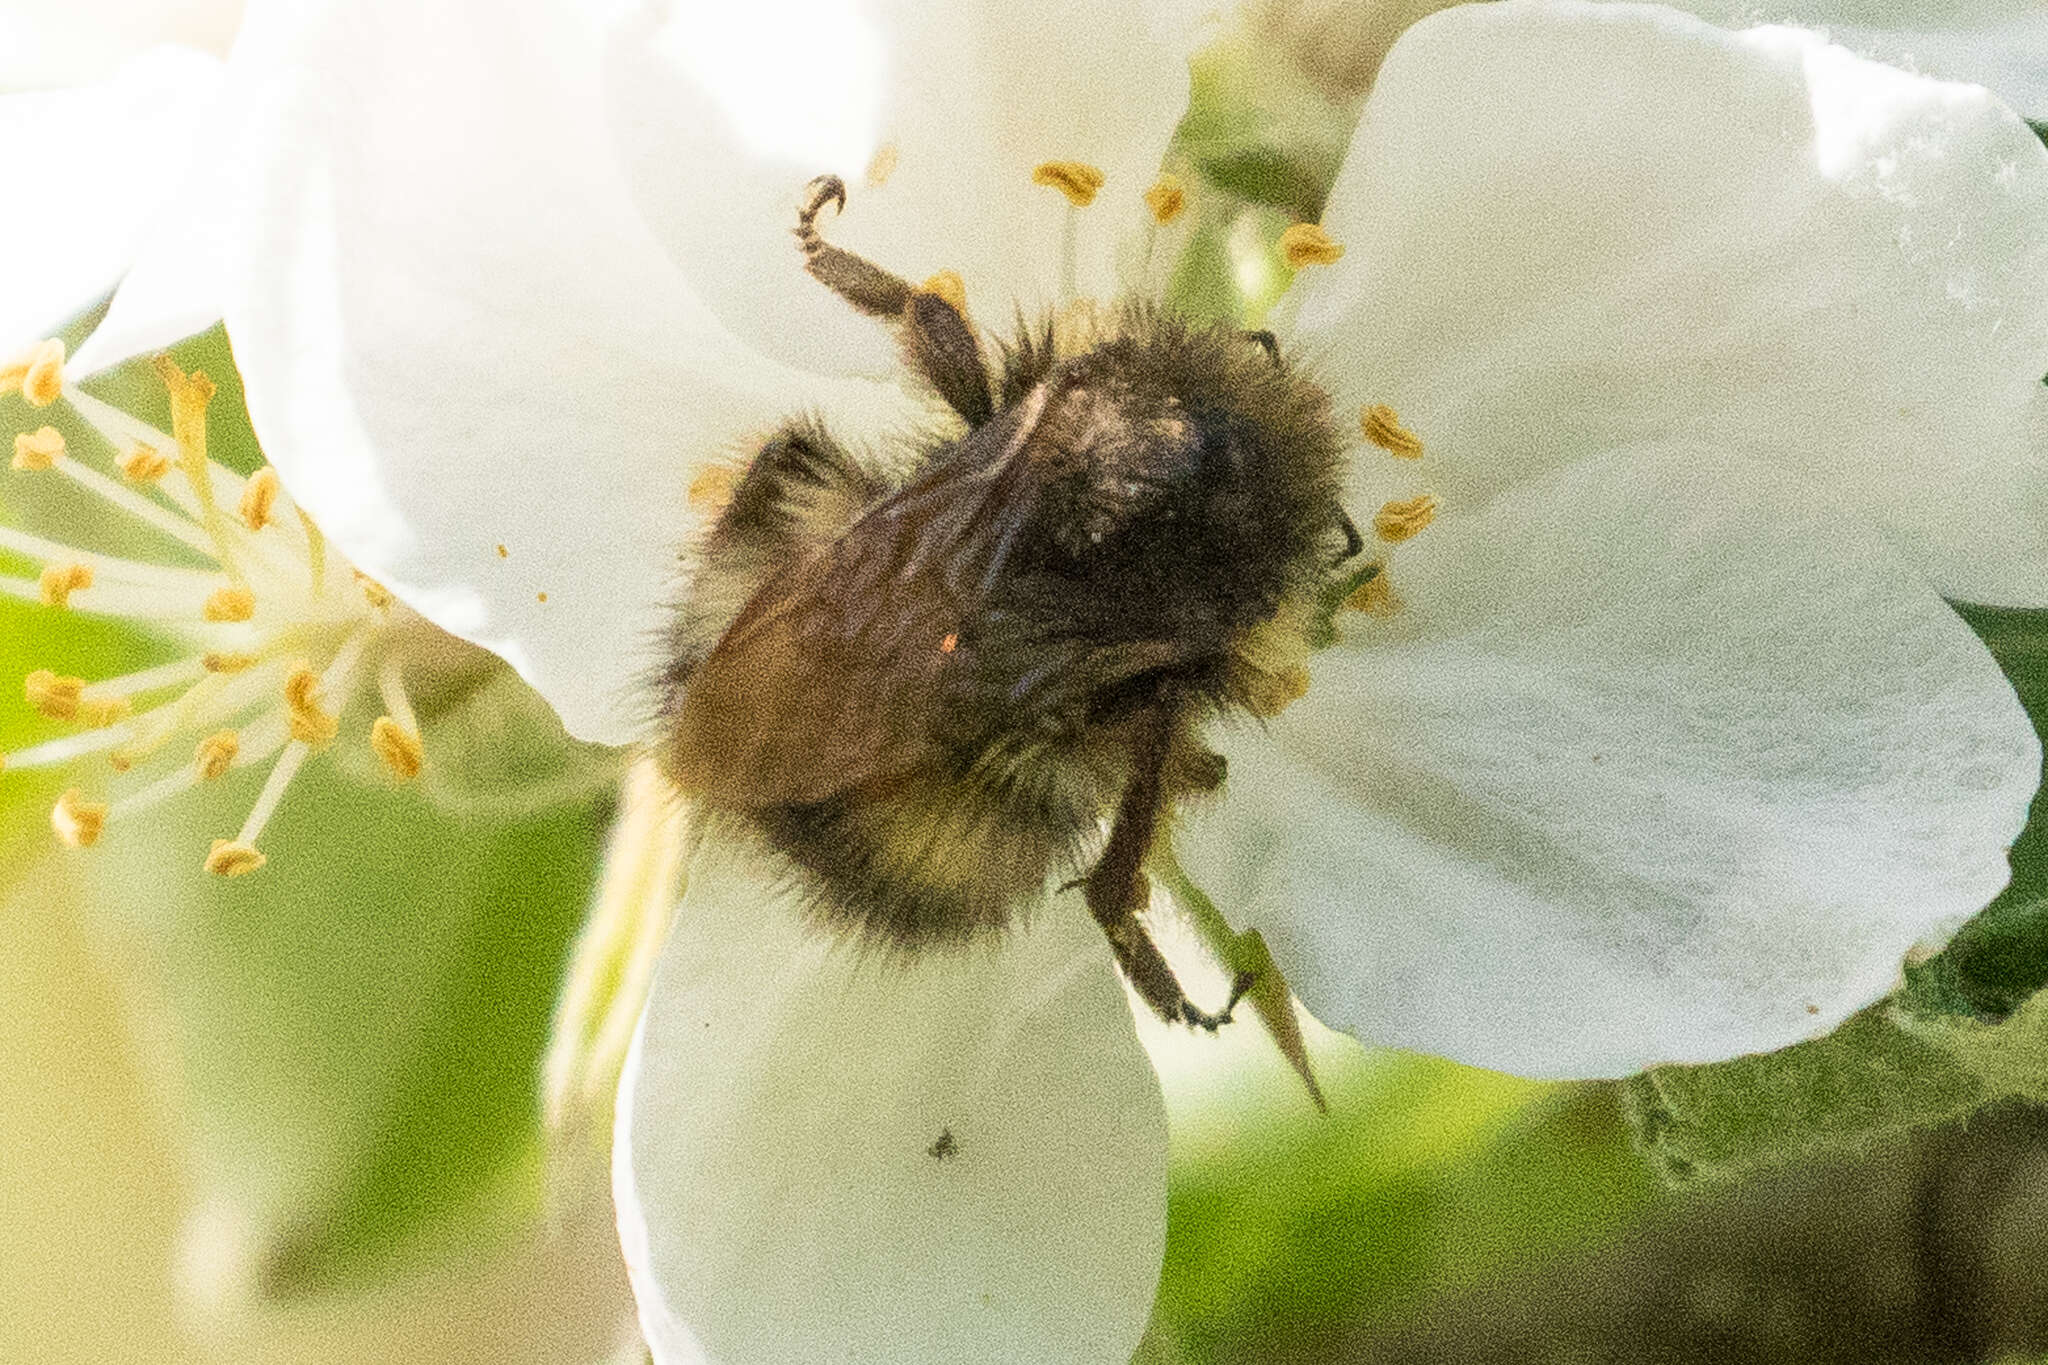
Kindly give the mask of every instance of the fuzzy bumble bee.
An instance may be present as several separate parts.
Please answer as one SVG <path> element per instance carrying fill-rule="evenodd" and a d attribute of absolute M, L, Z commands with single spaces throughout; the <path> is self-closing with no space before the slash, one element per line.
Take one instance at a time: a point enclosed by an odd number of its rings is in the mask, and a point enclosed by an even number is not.
<path fill-rule="evenodd" d="M 748 830 L 796 869 L 822 922 L 865 941 L 907 950 L 999 932 L 1055 879 L 1077 881 L 1134 989 L 1165 1019 L 1216 1028 L 1251 982 L 1242 978 L 1220 1012 L 1192 1004 L 1138 916 L 1150 898 L 1143 862 L 1175 804 L 1219 789 L 1225 763 L 1201 741 L 1204 724 L 1227 713 L 1270 714 L 1297 694 L 1308 630 L 1331 569 L 1362 549 L 1337 499 L 1343 445 L 1323 394 L 1265 334 L 1190 322 L 1150 304 L 1122 304 L 1088 330 L 1022 323 L 991 360 L 957 302 L 825 241 L 816 219 L 847 192 L 835 176 L 811 183 L 795 230 L 808 272 L 856 308 L 897 329 L 908 369 L 966 423 L 965 435 L 935 437 L 886 470 L 849 451 L 820 418 L 792 419 L 759 448 L 700 545 L 659 684 L 662 766 L 713 818 Z"/>

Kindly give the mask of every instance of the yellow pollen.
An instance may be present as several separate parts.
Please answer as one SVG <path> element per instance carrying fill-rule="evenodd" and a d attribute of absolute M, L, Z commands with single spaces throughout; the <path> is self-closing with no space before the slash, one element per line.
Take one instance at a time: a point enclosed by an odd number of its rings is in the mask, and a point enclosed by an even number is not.
<path fill-rule="evenodd" d="M 109 809 L 106 804 L 86 801 L 77 788 L 68 789 L 59 797 L 52 810 L 51 821 L 55 834 L 65 845 L 75 848 L 87 848 L 97 843 L 104 829 Z"/>
<path fill-rule="evenodd" d="M 403 781 L 417 777 L 423 765 L 423 744 L 419 735 L 407 729 L 389 715 L 383 715 L 373 723 L 370 738 L 372 750 L 396 778 Z"/>
<path fill-rule="evenodd" d="M 1058 189 L 1074 207 L 1084 207 L 1092 203 L 1105 181 L 1104 173 L 1098 168 L 1086 162 L 1066 160 L 1044 162 L 1035 167 L 1032 174 L 1033 183 Z"/>
<path fill-rule="evenodd" d="M 323 748 L 336 737 L 339 727 L 338 719 L 321 705 L 319 676 L 309 667 L 301 665 L 285 680 L 284 691 L 289 729 L 293 738 L 315 749 Z"/>
<path fill-rule="evenodd" d="M 213 875 L 232 878 L 256 871 L 266 864 L 267 857 L 251 845 L 216 838 L 204 863 L 205 870 Z"/>
<path fill-rule="evenodd" d="M 885 184 L 897 167 L 900 159 L 900 150 L 895 142 L 887 142 L 877 148 L 865 171 L 865 183 L 871 187 L 879 187 Z"/>
<path fill-rule="evenodd" d="M 63 368 L 66 352 L 62 340 L 52 338 L 39 343 L 30 353 L 20 381 L 22 395 L 30 405 L 38 408 L 50 405 L 61 395 L 63 384 Z"/>
<path fill-rule="evenodd" d="M 1401 425 L 1396 411 L 1385 404 L 1375 404 L 1361 409 L 1360 422 L 1362 434 L 1368 442 L 1400 458 L 1413 459 L 1418 458 L 1424 453 L 1424 443 L 1415 433 Z"/>
<path fill-rule="evenodd" d="M 1296 223 L 1285 230 L 1279 239 L 1279 246 L 1283 257 L 1289 267 L 1298 271 L 1310 265 L 1327 265 L 1336 262 L 1344 253 L 1344 247 L 1329 237 L 1319 225 L 1307 223 Z"/>
<path fill-rule="evenodd" d="M 1436 516 L 1438 504 L 1435 496 L 1424 494 L 1408 500 L 1387 502 L 1375 515 L 1373 524 L 1376 535 L 1385 543 L 1396 544 L 1409 540 L 1429 526 Z"/>
<path fill-rule="evenodd" d="M 384 586 L 361 571 L 356 569 L 354 576 L 365 599 L 371 606 L 380 609 L 388 609 L 393 599 L 391 593 Z"/>
<path fill-rule="evenodd" d="M 254 614 L 255 601 L 253 592 L 245 587 L 231 586 L 218 589 L 206 599 L 202 609 L 203 619 L 215 623 L 247 622 Z"/>
<path fill-rule="evenodd" d="M 1185 190 L 1179 178 L 1169 173 L 1163 173 L 1144 194 L 1143 198 L 1155 222 L 1161 225 L 1171 224 L 1182 215 L 1186 206 Z"/>
<path fill-rule="evenodd" d="M 48 470 L 67 454 L 67 444 L 62 434 L 53 427 L 44 426 L 34 432 L 18 434 L 15 438 L 11 468 L 16 471 L 37 472 Z"/>
<path fill-rule="evenodd" d="M 958 644 L 958 633 L 949 633 L 940 640 L 939 649 L 941 653 L 950 654 L 956 651 Z"/>
<path fill-rule="evenodd" d="M 124 479 L 132 483 L 154 482 L 161 479 L 172 468 L 170 459 L 152 446 L 137 442 L 118 455 L 115 462 Z"/>
<path fill-rule="evenodd" d="M 254 473 L 247 481 L 238 504 L 238 514 L 251 532 L 259 531 L 272 522 L 276 502 L 280 492 L 280 481 L 273 467 L 265 465 Z"/>
<path fill-rule="evenodd" d="M 251 654 L 234 652 L 212 652 L 202 655 L 202 668 L 208 673 L 231 674 L 243 672 L 258 662 L 257 656 Z"/>
<path fill-rule="evenodd" d="M 501 559 L 508 558 L 509 552 L 507 548 L 502 542 L 495 546 L 497 554 Z"/>
<path fill-rule="evenodd" d="M 35 670 L 24 679 L 26 703 L 40 714 L 52 720 L 71 721 L 78 717 L 84 683 L 82 678 L 58 675 L 49 670 Z"/>
<path fill-rule="evenodd" d="M 54 607 L 66 607 L 72 592 L 93 587 L 94 577 L 91 567 L 81 564 L 53 564 L 45 567 L 40 577 L 40 594 L 43 604 Z"/>
<path fill-rule="evenodd" d="M 1393 592 L 1387 572 L 1383 567 L 1374 577 L 1361 584 L 1347 597 L 1345 605 L 1351 609 L 1374 615 L 1390 615 L 1399 609 L 1399 601 Z"/>
<path fill-rule="evenodd" d="M 938 297 L 964 316 L 966 312 L 966 293 L 963 279 L 956 271 L 942 270 L 933 275 L 920 286 L 921 292 Z"/>
<path fill-rule="evenodd" d="M 687 489 L 687 503 L 694 510 L 707 513 L 721 510 L 729 503 L 738 480 L 738 471 L 727 465 L 709 465 L 694 476 Z"/>
<path fill-rule="evenodd" d="M 78 701 L 77 720 L 86 727 L 94 729 L 105 729 L 133 715 L 133 705 L 131 700 L 124 696 L 107 697 L 83 697 Z"/>
<path fill-rule="evenodd" d="M 201 740 L 195 750 L 194 764 L 200 778 L 207 781 L 217 780 L 226 773 L 239 753 L 239 736 L 235 730 L 223 729 Z"/>
<path fill-rule="evenodd" d="M 126 748 L 119 748 L 109 752 L 108 759 L 111 766 L 116 773 L 126 773 L 132 768 L 139 756 L 136 752 Z"/>
<path fill-rule="evenodd" d="M 536 599 L 538 603 L 545 604 L 548 600 L 548 593 L 544 591 L 536 593 Z"/>

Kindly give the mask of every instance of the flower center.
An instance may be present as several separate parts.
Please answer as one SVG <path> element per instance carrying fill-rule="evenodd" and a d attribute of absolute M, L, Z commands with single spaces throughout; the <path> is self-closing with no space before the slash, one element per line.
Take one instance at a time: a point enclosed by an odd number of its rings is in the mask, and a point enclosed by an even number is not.
<path fill-rule="evenodd" d="M 185 373 L 166 355 L 154 363 L 170 395 L 173 431 L 167 434 L 78 388 L 63 375 L 63 344 L 52 339 L 0 370 L 0 394 L 18 392 L 32 410 L 60 404 L 103 451 L 81 451 L 50 424 L 14 437 L 15 477 L 63 478 L 185 551 L 186 565 L 99 554 L 0 525 L 0 549 L 38 566 L 34 578 L 0 573 L 0 591 L 48 609 L 124 619 L 179 642 L 178 658 L 123 676 L 89 680 L 39 668 L 23 679 L 26 702 L 44 717 L 75 727 L 74 733 L 0 756 L 0 771 L 74 766 L 103 755 L 108 773 L 65 790 L 51 813 L 56 836 L 71 847 L 90 847 L 134 816 L 182 792 L 251 765 L 269 763 L 269 775 L 237 834 L 215 840 L 203 866 L 219 876 L 239 876 L 265 865 L 258 841 L 304 762 L 342 738 L 347 714 L 362 693 L 373 691 L 383 705 L 363 739 L 398 781 L 418 776 L 424 761 L 419 722 L 405 690 L 409 645 L 428 630 L 423 620 L 341 559 L 292 501 L 268 465 L 245 479 L 207 457 L 206 415 L 215 387 L 203 372 Z"/>

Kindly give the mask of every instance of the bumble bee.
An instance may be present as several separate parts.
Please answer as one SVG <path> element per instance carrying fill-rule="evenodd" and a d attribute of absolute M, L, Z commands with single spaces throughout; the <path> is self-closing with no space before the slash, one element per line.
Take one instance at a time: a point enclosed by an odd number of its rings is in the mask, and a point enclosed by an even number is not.
<path fill-rule="evenodd" d="M 1225 763 L 1200 740 L 1204 723 L 1233 711 L 1265 716 L 1299 693 L 1308 626 L 1331 569 L 1362 549 L 1338 501 L 1342 445 L 1325 396 L 1264 334 L 1189 322 L 1151 305 L 1124 304 L 1078 341 L 1050 322 L 1026 326 L 991 359 L 959 306 L 823 239 L 816 222 L 826 205 L 844 208 L 844 183 L 824 176 L 809 185 L 796 229 L 806 270 L 850 305 L 897 329 L 908 369 L 966 423 L 965 435 L 928 440 L 893 475 L 855 456 L 817 419 L 792 420 L 759 448 L 701 543 L 656 691 L 662 717 L 658 755 L 671 779 L 715 818 L 750 830 L 797 871 L 822 922 L 864 940 L 910 949 L 999 932 L 1056 877 L 1079 886 L 1132 986 L 1162 1018 L 1215 1029 L 1251 982 L 1241 979 L 1221 1012 L 1196 1008 L 1137 916 L 1150 899 L 1143 862 L 1176 803 L 1220 788 Z"/>

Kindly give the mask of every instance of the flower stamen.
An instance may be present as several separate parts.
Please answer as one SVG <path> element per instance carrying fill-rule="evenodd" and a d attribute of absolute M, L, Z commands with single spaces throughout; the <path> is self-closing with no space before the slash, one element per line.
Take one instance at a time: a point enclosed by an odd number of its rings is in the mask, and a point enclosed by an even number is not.
<path fill-rule="evenodd" d="M 95 581 L 91 566 L 76 562 L 49 565 L 42 571 L 39 582 L 40 597 L 44 605 L 59 608 L 67 607 L 72 592 L 90 589 Z"/>
<path fill-rule="evenodd" d="M 403 660 L 397 653 L 386 655 L 379 669 L 379 690 L 387 711 L 373 723 L 370 738 L 372 750 L 397 780 L 406 781 L 417 777 L 424 766 L 424 750 L 419 721 L 403 686 Z"/>
<path fill-rule="evenodd" d="M 1162 173 L 1150 188 L 1145 191 L 1143 198 L 1155 224 L 1162 226 L 1171 224 L 1184 213 L 1186 205 L 1186 192 L 1179 178 L 1170 173 Z"/>
<path fill-rule="evenodd" d="M 1375 446 L 1399 458 L 1419 459 L 1424 451 L 1424 443 L 1415 433 L 1402 425 L 1394 409 L 1384 404 L 1373 404 L 1362 409 L 1360 416 L 1361 431 L 1366 440 Z"/>
<path fill-rule="evenodd" d="M 1051 160 L 1037 164 L 1032 173 L 1032 183 L 1058 189 L 1075 209 L 1091 205 L 1105 182 L 1105 175 L 1098 167 L 1086 162 L 1075 160 Z"/>
<path fill-rule="evenodd" d="M 108 817 L 108 808 L 105 804 L 86 801 L 78 789 L 72 788 L 61 793 L 52 810 L 51 820 L 54 831 L 61 842 L 72 848 L 89 848 L 99 841 Z"/>
<path fill-rule="evenodd" d="M 1425 493 L 1410 499 L 1386 502 L 1374 517 L 1374 530 L 1379 539 L 1389 544 L 1398 544 L 1413 538 L 1432 523 L 1438 510 L 1438 501 L 1433 495 Z"/>
<path fill-rule="evenodd" d="M 238 515 L 251 533 L 259 532 L 272 522 L 281 487 L 279 478 L 274 468 L 266 465 L 256 471 L 245 484 L 238 505 Z"/>
<path fill-rule="evenodd" d="M 1329 236 L 1319 225 L 1310 223 L 1295 223 L 1281 234 L 1278 244 L 1283 258 L 1291 269 L 1298 271 L 1312 265 L 1332 265 L 1344 255 L 1344 247 Z"/>

